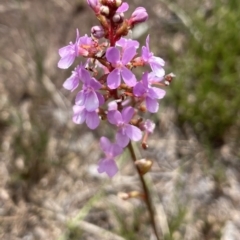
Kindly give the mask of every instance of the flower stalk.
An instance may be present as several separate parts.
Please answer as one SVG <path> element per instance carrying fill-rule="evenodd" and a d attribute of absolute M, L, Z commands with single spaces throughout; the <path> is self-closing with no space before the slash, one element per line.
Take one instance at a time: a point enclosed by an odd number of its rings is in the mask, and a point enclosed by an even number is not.
<path fill-rule="evenodd" d="M 151 223 L 151 225 L 157 240 L 160 240 L 160 237 L 158 232 L 156 223 L 155 218 L 155 212 L 150 193 L 144 178 L 143 174 L 142 174 L 140 169 L 139 166 L 135 165 L 142 187 L 142 188 L 144 195 L 144 199 L 148 210 Z M 130 153 L 132 159 L 134 163 L 138 160 L 137 159 L 133 146 L 131 141 L 128 146 L 128 149 Z"/>

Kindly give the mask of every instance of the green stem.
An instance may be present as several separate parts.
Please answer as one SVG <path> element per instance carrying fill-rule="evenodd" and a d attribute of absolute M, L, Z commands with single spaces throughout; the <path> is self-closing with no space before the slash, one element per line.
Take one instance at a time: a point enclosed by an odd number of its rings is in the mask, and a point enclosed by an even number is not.
<path fill-rule="evenodd" d="M 143 176 L 142 175 L 138 166 L 136 166 L 137 171 L 142 185 L 143 190 L 145 197 L 145 201 L 149 214 L 152 227 L 154 232 L 157 239 L 158 240 L 160 240 L 159 233 L 158 235 L 155 219 L 155 211 L 152 202 L 149 190 L 148 189 L 147 185 Z M 132 158 L 134 162 L 137 160 L 136 155 L 133 148 L 131 141 L 130 142 L 128 145 L 128 148 L 130 152 Z"/>

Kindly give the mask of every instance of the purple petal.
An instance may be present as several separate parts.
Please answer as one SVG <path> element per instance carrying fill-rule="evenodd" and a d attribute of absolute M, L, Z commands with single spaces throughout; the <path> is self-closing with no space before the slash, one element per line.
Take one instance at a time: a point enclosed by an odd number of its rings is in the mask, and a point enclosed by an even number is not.
<path fill-rule="evenodd" d="M 75 104 L 81 106 L 83 106 L 85 103 L 85 95 L 83 91 L 83 90 L 79 92 L 78 93 L 75 100 Z"/>
<path fill-rule="evenodd" d="M 76 39 L 75 44 L 77 42 L 80 36 L 79 31 L 80 30 L 76 29 Z"/>
<path fill-rule="evenodd" d="M 165 63 L 164 60 L 158 57 L 156 57 L 153 56 L 149 59 L 149 63 L 152 70 L 158 78 L 159 77 L 163 77 L 165 73 L 165 72 L 162 67 L 163 67 Z"/>
<path fill-rule="evenodd" d="M 146 46 L 148 51 L 150 52 L 149 43 L 150 39 L 149 34 L 146 39 Z"/>
<path fill-rule="evenodd" d="M 66 69 L 70 67 L 74 61 L 75 60 L 75 56 L 73 55 L 67 55 L 63 57 L 59 60 L 58 65 L 58 67 L 62 69 Z"/>
<path fill-rule="evenodd" d="M 102 86 L 95 78 L 91 78 L 89 82 L 89 85 L 95 90 L 99 90 Z"/>
<path fill-rule="evenodd" d="M 148 62 L 148 60 L 151 56 L 151 55 L 148 49 L 146 48 L 148 47 L 143 46 L 142 49 L 142 57 L 145 62 Z"/>
<path fill-rule="evenodd" d="M 129 47 L 124 50 L 122 58 L 122 63 L 125 65 L 131 61 L 136 54 L 136 49 L 133 45 L 132 47 Z"/>
<path fill-rule="evenodd" d="M 73 107 L 73 113 L 74 111 L 73 117 L 72 119 L 74 123 L 78 124 L 82 124 L 85 120 L 86 116 L 85 108 L 83 106 L 79 106 L 75 105 Z"/>
<path fill-rule="evenodd" d="M 99 103 L 97 95 L 94 91 L 92 91 L 88 92 L 85 96 L 85 104 L 84 104 L 87 111 L 91 112 L 95 110 L 99 107 Z"/>
<path fill-rule="evenodd" d="M 77 88 L 79 84 L 79 80 L 78 75 L 76 72 L 72 72 L 74 73 L 67 79 L 66 80 L 63 84 L 63 87 L 68 90 L 73 91 Z"/>
<path fill-rule="evenodd" d="M 99 106 L 103 105 L 105 101 L 105 100 L 102 94 L 98 92 L 96 92 L 99 103 Z"/>
<path fill-rule="evenodd" d="M 110 178 L 114 176 L 118 171 L 118 168 L 114 160 L 115 159 L 101 159 L 98 165 L 99 165 L 98 170 L 99 173 L 107 172 L 106 173 Z"/>
<path fill-rule="evenodd" d="M 145 72 L 142 77 L 142 81 L 145 88 L 148 89 L 149 82 L 148 81 L 148 72 Z"/>
<path fill-rule="evenodd" d="M 120 155 L 123 151 L 123 149 L 117 144 L 112 144 L 111 149 L 111 153 L 113 157 Z"/>
<path fill-rule="evenodd" d="M 137 83 L 134 87 L 133 92 L 135 96 L 139 97 L 143 95 L 145 92 L 146 94 L 146 89 L 145 88 L 141 82 Z"/>
<path fill-rule="evenodd" d="M 156 99 L 152 99 L 148 97 L 146 99 L 146 106 L 149 112 L 154 113 L 156 113 L 158 111 L 159 105 Z"/>
<path fill-rule="evenodd" d="M 149 83 L 158 82 L 162 81 L 164 79 L 165 71 L 162 67 L 161 69 L 162 73 L 162 76 L 160 77 L 156 76 L 154 72 L 152 72 L 148 74 L 148 79 Z"/>
<path fill-rule="evenodd" d="M 132 118 L 134 113 L 134 109 L 133 108 L 129 106 L 130 107 L 125 107 L 122 111 L 122 118 L 124 123 L 129 123 L 131 119 Z"/>
<path fill-rule="evenodd" d="M 108 138 L 107 138 L 103 136 L 103 137 L 100 138 L 100 146 L 104 153 L 110 152 L 109 151 L 109 150 L 111 147 L 111 143 Z"/>
<path fill-rule="evenodd" d="M 135 76 L 128 68 L 124 67 L 123 66 L 121 74 L 124 81 L 127 85 L 131 87 L 135 86 L 135 85 L 137 81 Z"/>
<path fill-rule="evenodd" d="M 109 111 L 107 115 L 108 120 L 111 124 L 116 125 L 120 124 L 121 122 L 122 124 L 122 116 L 120 112 L 118 111 Z"/>
<path fill-rule="evenodd" d="M 119 50 L 115 47 L 112 47 L 108 48 L 108 49 L 106 53 L 106 57 L 109 62 L 114 64 L 115 63 L 120 60 L 120 54 Z"/>
<path fill-rule="evenodd" d="M 86 69 L 82 68 L 81 73 L 82 81 L 83 83 L 88 85 L 89 84 L 90 84 L 91 79 L 91 75 L 90 74 Z"/>
<path fill-rule="evenodd" d="M 125 50 L 127 48 L 131 47 L 135 47 L 137 49 L 139 47 L 139 43 L 138 41 L 124 38 L 119 38 L 121 39 L 116 42 L 116 46 L 120 46 L 121 47 Z"/>
<path fill-rule="evenodd" d="M 118 8 L 116 12 L 120 13 L 125 12 L 129 9 L 129 5 L 127 3 L 123 2 L 119 8 Z"/>
<path fill-rule="evenodd" d="M 135 126 L 129 124 L 129 125 L 126 126 L 126 134 L 130 139 L 134 141 L 138 141 L 141 140 L 142 136 L 142 133 L 140 129 Z"/>
<path fill-rule="evenodd" d="M 165 96 L 166 92 L 165 90 L 155 87 L 151 87 L 153 88 L 149 89 L 149 97 L 153 99 L 153 98 L 160 99 L 161 99 Z"/>
<path fill-rule="evenodd" d="M 118 133 L 117 131 L 116 137 L 116 141 L 119 146 L 123 148 L 127 146 L 129 142 L 129 137 L 121 133 L 121 131 L 119 131 Z"/>
<path fill-rule="evenodd" d="M 72 44 L 65 46 L 59 49 L 58 52 L 61 58 L 65 57 L 65 56 L 69 55 L 69 52 L 72 52 L 73 46 Z"/>
<path fill-rule="evenodd" d="M 108 74 L 107 79 L 107 84 L 110 89 L 115 89 L 120 85 L 121 81 L 120 73 L 119 69 L 114 69 L 113 71 Z"/>
<path fill-rule="evenodd" d="M 100 120 L 98 114 L 94 111 L 92 112 L 87 112 L 86 117 L 86 123 L 89 128 L 92 129 L 92 130 L 97 128 L 100 122 Z"/>

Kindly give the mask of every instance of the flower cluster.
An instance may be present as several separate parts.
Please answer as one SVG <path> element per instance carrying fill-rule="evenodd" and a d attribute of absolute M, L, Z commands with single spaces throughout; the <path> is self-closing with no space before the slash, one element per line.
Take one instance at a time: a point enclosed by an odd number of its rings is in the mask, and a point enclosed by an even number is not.
<path fill-rule="evenodd" d="M 111 177 L 115 175 L 118 170 L 117 166 L 115 162 L 115 157 L 121 154 L 130 141 L 138 141 L 142 140 L 142 147 L 146 149 L 147 145 L 146 141 L 148 134 L 153 132 L 155 125 L 152 121 L 148 119 L 144 120 L 142 116 L 144 112 L 156 113 L 159 108 L 158 100 L 165 96 L 165 90 L 159 88 L 169 84 L 172 75 L 165 76 L 164 65 L 165 63 L 163 59 L 154 55 L 151 51 L 149 45 L 149 35 L 146 39 L 146 45 L 142 47 L 141 52 L 137 53 L 139 46 L 139 41 L 126 38 L 129 32 L 137 24 L 145 21 L 149 18 L 146 9 L 140 6 L 134 11 L 129 19 L 124 18 L 124 14 L 128 9 L 129 5 L 121 0 L 87 0 L 88 5 L 91 7 L 99 21 L 100 25 L 92 27 L 90 36 L 86 35 L 80 36 L 79 31 L 76 32 L 76 41 L 58 50 L 61 58 L 58 64 L 59 68 L 66 69 L 70 67 L 76 58 L 81 57 L 87 59 L 82 62 L 72 71 L 72 75 L 64 82 L 63 87 L 68 90 L 73 91 L 78 90 L 73 108 L 73 121 L 77 124 L 81 124 L 85 122 L 90 129 L 96 129 L 99 125 L 101 120 L 106 120 L 113 126 L 116 131 L 115 138 L 116 143 L 112 143 L 105 137 L 100 138 L 100 146 L 106 156 L 100 160 L 98 170 L 100 173 L 105 172 Z M 143 66 L 149 66 L 149 71 L 145 71 L 139 79 L 134 75 L 134 69 Z"/>

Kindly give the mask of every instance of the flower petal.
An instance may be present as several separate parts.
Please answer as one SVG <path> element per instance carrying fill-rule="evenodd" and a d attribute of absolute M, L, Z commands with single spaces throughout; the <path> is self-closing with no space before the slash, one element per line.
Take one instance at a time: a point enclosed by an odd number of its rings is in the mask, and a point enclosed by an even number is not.
<path fill-rule="evenodd" d="M 98 99 L 99 103 L 99 107 L 100 106 L 104 104 L 105 100 L 102 94 L 98 92 L 96 92 Z"/>
<path fill-rule="evenodd" d="M 118 111 L 109 111 L 107 115 L 108 120 L 111 124 L 116 125 L 120 124 L 121 122 L 122 124 L 122 116 L 120 112 Z"/>
<path fill-rule="evenodd" d="M 133 91 L 134 95 L 138 97 L 142 96 L 146 91 L 145 88 L 141 82 L 139 82 L 134 86 Z"/>
<path fill-rule="evenodd" d="M 87 111 L 91 112 L 95 110 L 99 107 L 99 101 L 97 95 L 94 91 L 92 91 L 88 92 L 85 96 L 85 104 L 84 104 Z"/>
<path fill-rule="evenodd" d="M 87 112 L 86 117 L 86 123 L 89 128 L 92 129 L 92 130 L 97 128 L 100 122 L 100 120 L 98 114 L 94 111 L 92 112 Z"/>
<path fill-rule="evenodd" d="M 106 53 L 106 57 L 109 62 L 114 64 L 115 63 L 120 60 L 120 54 L 119 50 L 115 47 L 112 47 L 108 48 L 108 49 Z"/>
<path fill-rule="evenodd" d="M 62 58 L 68 55 L 70 51 L 71 53 L 73 50 L 73 44 L 71 44 L 66 46 L 65 46 L 59 49 L 58 52 L 61 58 Z"/>
<path fill-rule="evenodd" d="M 133 45 L 132 47 L 129 47 L 124 50 L 122 58 L 122 63 L 125 65 L 131 61 L 136 54 L 136 49 Z"/>
<path fill-rule="evenodd" d="M 154 113 L 156 113 L 158 111 L 159 105 L 159 104 L 156 99 L 152 99 L 148 97 L 146 99 L 146 106 L 149 112 Z"/>
<path fill-rule="evenodd" d="M 119 146 L 123 148 L 127 146 L 129 142 L 129 137 L 121 133 L 121 131 L 118 131 L 116 135 L 116 141 Z"/>
<path fill-rule="evenodd" d="M 114 160 L 115 159 L 101 159 L 98 165 L 99 166 L 98 168 L 98 172 L 101 173 L 106 172 L 106 173 L 110 178 L 114 176 L 118 171 L 118 168 Z"/>
<path fill-rule="evenodd" d="M 65 56 L 59 60 L 58 65 L 58 67 L 62 69 L 66 69 L 70 67 L 74 61 L 75 60 L 75 56 L 73 55 L 67 55 Z"/>
<path fill-rule="evenodd" d="M 99 83 L 101 82 L 98 82 L 95 78 L 91 78 L 89 82 L 89 84 L 94 90 L 98 90 L 103 86 Z"/>
<path fill-rule="evenodd" d="M 135 76 L 128 68 L 124 67 L 123 66 L 121 74 L 124 81 L 127 85 L 131 87 L 135 86 L 135 85 L 137 81 Z"/>
<path fill-rule="evenodd" d="M 78 75 L 76 72 L 72 72 L 74 73 L 68 78 L 67 78 L 63 84 L 63 87 L 68 90 L 73 91 L 77 88 L 79 84 L 79 80 Z"/>
<path fill-rule="evenodd" d="M 78 92 L 77 96 L 76 94 L 75 104 L 81 106 L 83 106 L 85 103 L 85 95 L 83 91 L 83 90 L 79 92 Z"/>
<path fill-rule="evenodd" d="M 153 98 L 160 99 L 161 99 L 165 96 L 166 92 L 165 90 L 155 87 L 151 87 L 153 88 L 149 89 L 149 97 L 153 99 Z"/>
<path fill-rule="evenodd" d="M 118 8 L 116 12 L 120 13 L 125 12 L 129 9 L 129 5 L 127 3 L 123 2 L 119 8 Z"/>
<path fill-rule="evenodd" d="M 100 138 L 100 146 L 104 153 L 110 152 L 109 151 L 109 150 L 111 147 L 111 143 L 108 138 L 107 138 L 103 136 L 103 137 Z"/>
<path fill-rule="evenodd" d="M 134 141 L 138 141 L 141 140 L 142 136 L 142 134 L 141 130 L 137 127 L 129 124 L 129 125 L 126 126 L 126 134 L 130 139 Z"/>
<path fill-rule="evenodd" d="M 130 107 L 125 107 L 122 111 L 122 118 L 124 123 L 129 123 L 131 119 L 132 118 L 134 113 L 134 109 L 133 108 L 129 106 Z"/>
<path fill-rule="evenodd" d="M 85 108 L 83 106 L 79 106 L 75 105 L 73 107 L 73 113 L 74 111 L 73 117 L 72 119 L 74 123 L 78 124 L 82 124 L 85 120 L 86 116 Z"/>
<path fill-rule="evenodd" d="M 120 73 L 119 69 L 114 69 L 113 71 L 108 74 L 107 79 L 107 84 L 110 89 L 115 89 L 120 85 L 121 81 Z"/>
<path fill-rule="evenodd" d="M 111 149 L 111 153 L 113 157 L 120 155 L 123 151 L 123 149 L 117 144 L 112 144 Z"/>

